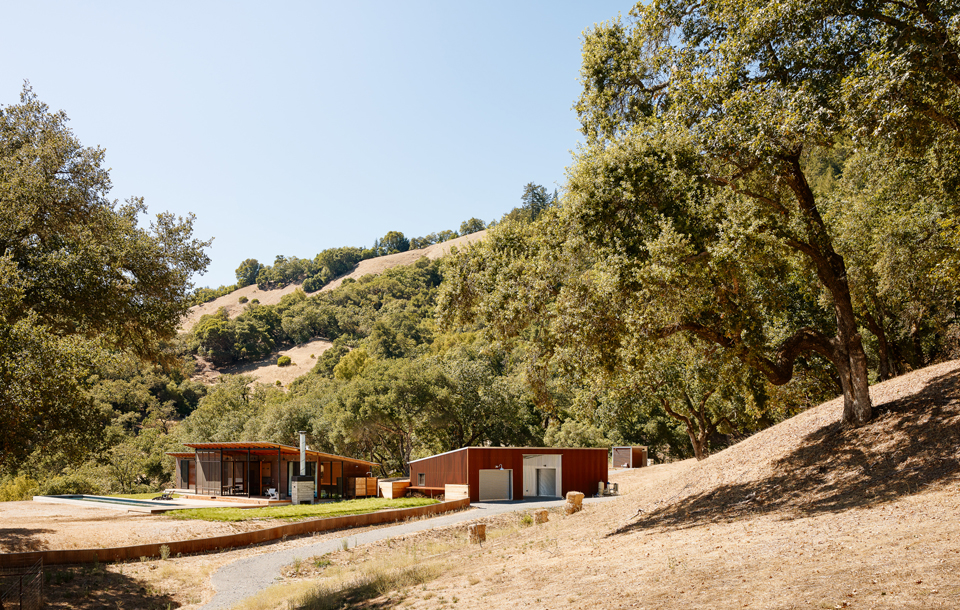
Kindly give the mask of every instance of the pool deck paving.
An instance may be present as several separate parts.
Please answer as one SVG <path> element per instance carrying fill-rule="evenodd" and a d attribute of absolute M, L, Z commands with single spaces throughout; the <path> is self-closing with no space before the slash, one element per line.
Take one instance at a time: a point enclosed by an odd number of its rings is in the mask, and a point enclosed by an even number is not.
<path fill-rule="evenodd" d="M 468 509 L 425 519 L 384 527 L 321 542 L 316 544 L 243 558 L 223 566 L 211 577 L 216 594 L 201 610 L 218 610 L 230 608 L 276 583 L 281 577 L 282 568 L 293 563 L 297 558 L 304 559 L 344 549 L 344 540 L 350 548 L 376 542 L 390 538 L 515 511 L 563 506 L 565 500 L 530 500 L 472 503 Z M 584 503 L 590 503 L 614 500 L 619 496 L 610 496 L 599 498 L 585 498 Z"/>

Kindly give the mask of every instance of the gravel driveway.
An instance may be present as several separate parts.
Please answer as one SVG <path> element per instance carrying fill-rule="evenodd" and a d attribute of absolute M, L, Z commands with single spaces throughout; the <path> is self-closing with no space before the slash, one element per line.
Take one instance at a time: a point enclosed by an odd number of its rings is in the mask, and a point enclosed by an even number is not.
<path fill-rule="evenodd" d="M 343 540 L 347 540 L 351 547 L 363 545 L 393 537 L 514 511 L 563 506 L 565 499 L 547 501 L 508 501 L 471 504 L 471 509 L 421 520 L 402 523 L 301 547 L 243 558 L 222 567 L 211 577 L 216 594 L 201 610 L 218 610 L 228 608 L 272 585 L 281 577 L 281 568 L 294 562 L 297 557 L 303 559 L 341 550 L 343 546 Z M 612 500 L 616 497 L 585 498 L 584 502 L 589 503 Z"/>

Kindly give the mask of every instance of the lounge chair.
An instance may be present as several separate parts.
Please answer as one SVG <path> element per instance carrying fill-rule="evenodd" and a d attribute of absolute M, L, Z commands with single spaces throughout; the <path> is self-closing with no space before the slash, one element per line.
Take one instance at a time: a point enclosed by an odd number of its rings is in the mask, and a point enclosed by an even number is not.
<path fill-rule="evenodd" d="M 268 500 L 279 500 L 279 494 L 275 488 L 268 488 L 266 491 L 266 495 Z"/>
<path fill-rule="evenodd" d="M 167 489 L 162 492 L 160 496 L 154 497 L 153 500 L 173 500 L 174 491 L 171 489 Z"/>

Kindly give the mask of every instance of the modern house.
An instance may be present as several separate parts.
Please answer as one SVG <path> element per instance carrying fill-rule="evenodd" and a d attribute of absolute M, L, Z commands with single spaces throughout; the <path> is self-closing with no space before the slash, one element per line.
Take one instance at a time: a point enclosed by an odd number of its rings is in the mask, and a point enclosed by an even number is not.
<path fill-rule="evenodd" d="M 277 490 L 280 499 L 290 497 L 292 477 L 300 474 L 300 448 L 271 442 L 253 441 L 184 443 L 195 451 L 168 453 L 176 459 L 176 489 L 201 496 L 227 496 L 266 497 L 269 489 Z M 317 499 L 353 497 L 359 488 L 353 479 L 370 477 L 372 469 L 379 464 L 363 460 L 310 450 L 305 450 L 307 474 L 314 477 Z"/>
<path fill-rule="evenodd" d="M 516 500 L 533 497 L 561 497 L 570 491 L 579 491 L 591 496 L 597 493 L 598 483 L 608 481 L 608 451 L 604 448 L 484 447 L 467 447 L 409 462 L 410 480 L 409 490 L 434 495 L 444 493 L 447 485 L 467 486 L 471 502 L 497 500 Z"/>

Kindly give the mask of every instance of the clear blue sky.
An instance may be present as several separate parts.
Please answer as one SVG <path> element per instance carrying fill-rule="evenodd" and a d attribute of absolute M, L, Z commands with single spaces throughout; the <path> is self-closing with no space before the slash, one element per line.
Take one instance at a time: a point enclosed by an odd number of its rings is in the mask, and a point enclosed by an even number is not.
<path fill-rule="evenodd" d="M 83 145 L 105 147 L 116 199 L 143 195 L 151 212 L 195 213 L 197 237 L 215 237 L 208 273 L 195 279 L 197 286 L 231 284 L 238 264 L 249 256 L 271 265 L 276 254 L 311 257 L 324 248 L 346 245 L 367 246 L 391 229 L 412 237 L 458 226 L 471 216 L 491 221 L 518 204 L 523 185 L 532 181 L 553 189 L 561 186 L 580 133 L 572 105 L 578 96 L 581 32 L 632 7 L 629 1 L 550 2 L 172 2 L 18 2 L 5 5 L 0 50 L 0 104 L 17 104 L 24 79 L 29 79 L 36 94 L 54 110 L 64 110 Z"/>

